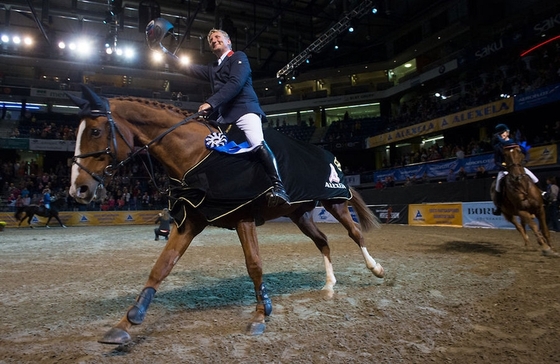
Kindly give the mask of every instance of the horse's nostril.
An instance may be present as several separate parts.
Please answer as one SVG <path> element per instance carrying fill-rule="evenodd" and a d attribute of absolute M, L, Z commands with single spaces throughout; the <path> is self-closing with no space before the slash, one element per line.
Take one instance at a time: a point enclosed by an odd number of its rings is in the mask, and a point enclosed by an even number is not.
<path fill-rule="evenodd" d="M 84 193 L 88 190 L 88 186 L 84 185 L 82 185 L 81 187 L 80 185 L 79 192 L 80 193 Z"/>

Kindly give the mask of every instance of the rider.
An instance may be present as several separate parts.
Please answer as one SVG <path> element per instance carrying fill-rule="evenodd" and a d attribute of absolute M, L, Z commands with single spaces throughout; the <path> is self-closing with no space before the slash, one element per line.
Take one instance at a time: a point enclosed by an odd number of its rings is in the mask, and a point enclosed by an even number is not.
<path fill-rule="evenodd" d="M 217 123 L 230 124 L 234 123 L 243 131 L 250 146 L 245 152 L 253 151 L 264 168 L 272 183 L 272 190 L 268 197 L 270 207 L 290 202 L 279 173 L 275 156 L 264 139 L 262 123 L 265 118 L 265 113 L 261 108 L 255 91 L 252 85 L 251 68 L 246 54 L 240 51 L 234 52 L 229 35 L 225 31 L 218 29 L 211 29 L 206 38 L 212 51 L 218 60 L 210 65 L 190 65 L 181 69 L 186 75 L 202 80 L 210 81 L 213 94 L 199 107 L 198 111 L 216 118 Z M 170 54 L 160 45 L 164 37 L 172 30 L 173 26 L 166 20 L 162 18 L 157 18 L 149 23 L 146 29 L 146 35 L 148 43 L 151 48 L 158 45 L 162 47 L 165 53 Z M 180 67 L 180 61 L 175 63 Z"/>
<path fill-rule="evenodd" d="M 501 215 L 501 205 L 502 201 L 501 186 L 500 182 L 503 177 L 508 174 L 504 163 L 503 148 L 509 146 L 518 145 L 517 141 L 510 137 L 510 131 L 507 125 L 503 124 L 498 124 L 495 128 L 495 133 L 493 137 L 492 143 L 494 151 L 494 161 L 500 170 L 499 171 L 496 180 L 495 191 L 496 191 L 494 204 L 495 202 L 496 209 L 493 210 L 493 214 L 497 216 Z M 525 172 L 532 180 L 536 184 L 539 180 L 530 170 L 524 167 Z M 522 152 L 526 154 L 527 148 L 521 147 Z"/>
<path fill-rule="evenodd" d="M 50 194 L 51 192 L 49 188 L 47 187 L 43 190 L 42 195 L 43 193 L 43 204 L 46 210 L 50 211 L 51 210 L 51 206 L 50 205 L 52 201 L 51 194 Z"/>

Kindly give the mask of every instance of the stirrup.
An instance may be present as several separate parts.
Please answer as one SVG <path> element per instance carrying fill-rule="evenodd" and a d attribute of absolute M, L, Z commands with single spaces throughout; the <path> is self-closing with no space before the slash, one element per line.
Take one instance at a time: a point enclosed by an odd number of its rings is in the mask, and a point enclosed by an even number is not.
<path fill-rule="evenodd" d="M 267 193 L 268 205 L 269 207 L 273 207 L 278 206 L 284 204 L 290 204 L 290 201 L 288 196 L 285 190 L 279 186 L 275 186 L 271 191 Z"/>

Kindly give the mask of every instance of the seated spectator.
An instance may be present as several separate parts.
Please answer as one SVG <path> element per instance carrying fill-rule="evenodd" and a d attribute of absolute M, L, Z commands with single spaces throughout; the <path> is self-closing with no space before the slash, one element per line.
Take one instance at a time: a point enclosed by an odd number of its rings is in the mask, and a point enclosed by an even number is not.
<path fill-rule="evenodd" d="M 449 169 L 449 172 L 447 176 L 447 182 L 454 182 L 458 179 L 457 178 L 453 170 L 454 169 Z"/>
<path fill-rule="evenodd" d="M 488 173 L 485 168 L 484 166 L 479 166 L 478 168 L 477 166 L 477 171 L 475 175 L 475 178 L 486 178 L 488 177 Z"/>
<path fill-rule="evenodd" d="M 457 173 L 457 180 L 462 181 L 466 180 L 468 177 L 466 170 L 465 171 L 464 167 L 460 167 L 459 171 Z"/>

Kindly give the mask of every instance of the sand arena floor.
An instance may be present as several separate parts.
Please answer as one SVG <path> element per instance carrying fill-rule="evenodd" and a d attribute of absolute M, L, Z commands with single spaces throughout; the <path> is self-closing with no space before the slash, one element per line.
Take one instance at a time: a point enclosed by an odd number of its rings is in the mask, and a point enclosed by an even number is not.
<path fill-rule="evenodd" d="M 517 231 L 388 225 L 366 234 L 367 247 L 374 258 L 385 267 L 386 279 L 375 278 L 366 268 L 359 250 L 339 224 L 320 224 L 321 229 L 329 236 L 337 282 L 334 298 L 327 298 L 320 290 L 324 282 L 323 261 L 316 247 L 291 224 L 272 222 L 258 228 L 265 277 L 273 304 L 273 312 L 263 336 L 247 336 L 244 332 L 254 307 L 254 293 L 245 268 L 242 251 L 234 231 L 208 227 L 193 243 L 157 293 L 144 323 L 131 329 L 132 343 L 121 346 L 99 344 L 97 340 L 120 319 L 140 291 L 165 241 L 153 241 L 153 226 L 41 228 L 12 228 L 0 233 L 0 280 L 1 284 L 0 363 L 379 363 L 560 363 L 560 259 L 540 256 L 534 237 L 532 250 L 526 251 Z M 560 234 L 554 234 L 553 243 L 556 248 Z"/>

